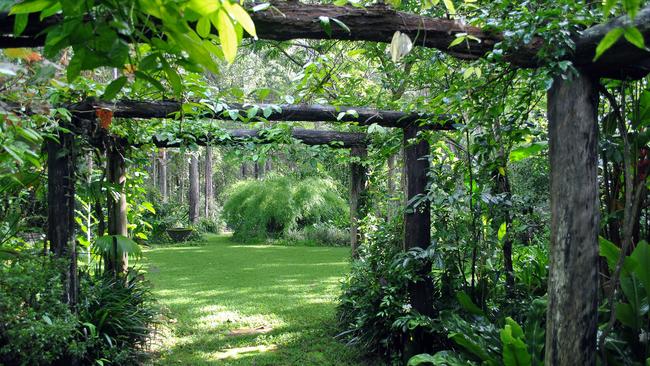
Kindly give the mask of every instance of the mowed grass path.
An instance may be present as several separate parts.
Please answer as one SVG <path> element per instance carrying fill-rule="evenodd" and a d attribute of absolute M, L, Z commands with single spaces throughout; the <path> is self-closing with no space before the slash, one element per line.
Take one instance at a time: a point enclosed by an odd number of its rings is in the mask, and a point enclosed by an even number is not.
<path fill-rule="evenodd" d="M 349 268 L 347 248 L 311 247 L 297 247 L 239 244 L 233 242 L 226 236 L 206 236 L 206 244 L 202 246 L 172 247 L 159 247 L 145 252 L 143 261 L 156 296 L 169 313 L 171 331 L 163 337 L 161 350 L 155 364 L 165 365 L 363 365 L 359 354 L 334 339 L 336 318 L 336 298 L 339 292 L 340 281 Z"/>

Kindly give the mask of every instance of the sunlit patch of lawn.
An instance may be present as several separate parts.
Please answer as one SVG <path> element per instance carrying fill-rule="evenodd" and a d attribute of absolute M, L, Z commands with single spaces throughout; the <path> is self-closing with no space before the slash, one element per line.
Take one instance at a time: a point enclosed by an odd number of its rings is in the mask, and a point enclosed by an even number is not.
<path fill-rule="evenodd" d="M 169 365 L 358 365 L 364 364 L 358 352 L 334 339 L 336 318 L 336 298 L 339 292 L 339 282 L 348 269 L 349 250 L 345 248 L 299 247 L 260 245 L 242 245 L 231 242 L 227 236 L 207 236 L 205 246 L 158 247 L 145 252 L 144 266 L 148 271 L 147 277 L 154 284 L 154 292 L 170 317 L 170 330 L 163 338 L 156 364 Z"/>

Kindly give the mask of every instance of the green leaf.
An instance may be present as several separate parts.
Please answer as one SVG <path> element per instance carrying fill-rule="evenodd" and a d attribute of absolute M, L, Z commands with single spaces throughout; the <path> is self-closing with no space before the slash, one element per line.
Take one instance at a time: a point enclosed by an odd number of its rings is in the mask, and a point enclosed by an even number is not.
<path fill-rule="evenodd" d="M 650 245 L 645 241 L 639 242 L 634 250 L 630 256 L 637 262 L 637 266 L 632 270 L 636 276 L 641 282 L 647 292 L 650 292 Z"/>
<path fill-rule="evenodd" d="M 213 13 L 219 9 L 220 5 L 220 1 L 212 0 L 190 0 L 188 3 L 188 7 L 197 13 L 203 16 L 209 15 L 209 14 Z"/>
<path fill-rule="evenodd" d="M 512 318 L 508 317 L 506 320 L 506 324 L 504 328 L 500 333 L 500 337 L 502 342 L 502 352 L 503 362 L 505 366 L 531 366 L 531 357 L 527 349 L 527 345 L 525 342 L 523 331 L 521 328 Z"/>
<path fill-rule="evenodd" d="M 449 14 L 453 16 L 454 15 L 456 15 L 456 10 L 454 5 L 452 1 L 450 0 L 443 0 L 443 2 Z"/>
<path fill-rule="evenodd" d="M 460 291 L 456 293 L 456 297 L 463 309 L 469 312 L 470 313 L 477 315 L 484 315 L 484 312 L 475 304 L 473 302 L 469 296 L 468 294 L 463 291 Z"/>
<path fill-rule="evenodd" d="M 458 333 L 451 333 L 448 337 L 471 353 L 478 357 L 483 361 L 494 362 L 494 360 L 479 344 L 475 342 L 465 335 Z"/>
<path fill-rule="evenodd" d="M 266 2 L 268 3 L 262 3 L 254 6 L 252 9 L 253 12 L 257 12 L 265 10 L 269 8 L 270 7 L 270 3 Z"/>
<path fill-rule="evenodd" d="M 28 23 L 28 14 L 17 14 L 15 17 L 13 31 L 15 36 L 19 36 L 25 29 Z"/>
<path fill-rule="evenodd" d="M 180 76 L 176 70 L 170 66 L 167 62 L 163 60 L 163 69 L 167 78 L 167 80 L 170 84 L 175 94 L 179 96 L 182 94 L 183 88 L 182 81 Z"/>
<path fill-rule="evenodd" d="M 218 31 L 222 49 L 226 61 L 230 63 L 234 62 L 236 56 L 238 44 L 237 43 L 237 35 L 233 24 L 230 18 L 226 12 L 220 9 L 217 15 L 217 22 L 216 27 Z"/>
<path fill-rule="evenodd" d="M 126 83 L 127 81 L 127 77 L 126 79 L 125 75 L 114 80 L 108 85 L 107 86 L 101 98 L 101 99 L 106 100 L 110 100 L 114 99 L 117 94 L 119 93 Z"/>
<path fill-rule="evenodd" d="M 81 72 L 83 59 L 83 55 L 82 52 L 75 52 L 67 67 L 66 75 L 68 82 L 72 82 L 77 79 Z"/>
<path fill-rule="evenodd" d="M 617 303 L 615 308 L 616 318 L 620 322 L 624 325 L 633 328 L 638 328 L 639 324 L 638 323 L 638 317 L 636 313 L 630 304 L 624 303 Z"/>
<path fill-rule="evenodd" d="M 612 272 L 614 270 L 619 259 L 620 253 L 620 249 L 612 242 L 601 236 L 599 238 L 600 256 L 605 257 L 609 268 Z"/>
<path fill-rule="evenodd" d="M 456 33 L 456 38 L 449 44 L 448 48 L 452 48 L 464 42 L 467 38 L 467 34 L 465 33 L 458 33 L 457 35 Z"/>
<path fill-rule="evenodd" d="M 204 38 L 208 37 L 210 33 L 211 27 L 210 18 L 205 16 L 198 19 L 196 26 L 196 30 L 199 35 L 200 36 Z"/>
<path fill-rule="evenodd" d="M 594 62 L 599 59 L 602 55 L 618 41 L 625 31 L 621 28 L 614 28 L 607 33 L 599 43 L 596 49 L 596 52 L 593 60 Z"/>
<path fill-rule="evenodd" d="M 613 7 L 616 5 L 617 1 L 618 0 L 605 0 L 604 4 L 603 5 L 603 13 L 607 16 L 609 15 Z"/>
<path fill-rule="evenodd" d="M 319 16 L 319 20 L 322 27 L 327 35 L 330 37 L 332 32 L 331 27 L 330 18 L 326 16 Z"/>
<path fill-rule="evenodd" d="M 545 142 L 535 142 L 531 144 L 522 146 L 515 148 L 510 152 L 509 159 L 512 162 L 516 162 L 536 155 L 540 152 L 547 148 L 549 142 L 543 141 Z"/>
<path fill-rule="evenodd" d="M 507 231 L 507 226 L 506 222 L 503 222 L 500 226 L 498 230 L 498 241 L 500 241 L 501 242 L 505 236 Z"/>
<path fill-rule="evenodd" d="M 645 45 L 644 38 L 641 32 L 635 27 L 629 27 L 624 29 L 624 36 L 626 40 L 637 47 L 641 49 L 645 49 Z"/>
<path fill-rule="evenodd" d="M 255 26 L 250 16 L 245 9 L 241 7 L 238 3 L 232 3 L 228 0 L 222 2 L 224 7 L 230 16 L 234 19 L 243 27 L 245 31 L 256 39 L 257 37 Z"/>
<path fill-rule="evenodd" d="M 161 83 L 157 80 L 151 76 L 144 72 L 138 70 L 134 73 L 136 77 L 136 78 L 144 80 L 148 82 L 157 89 L 161 92 L 165 93 L 165 89 Z"/>
<path fill-rule="evenodd" d="M 21 2 L 15 5 L 11 8 L 10 15 L 17 14 L 27 14 L 32 13 L 39 12 L 48 8 L 54 5 L 58 1 L 54 0 L 29 0 Z"/>

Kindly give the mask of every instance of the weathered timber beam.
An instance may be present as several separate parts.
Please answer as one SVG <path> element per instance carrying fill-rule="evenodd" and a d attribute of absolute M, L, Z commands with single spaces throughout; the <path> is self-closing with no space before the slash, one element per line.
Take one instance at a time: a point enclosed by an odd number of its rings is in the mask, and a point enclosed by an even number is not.
<path fill-rule="evenodd" d="M 426 125 L 425 129 L 442 130 L 450 130 L 454 129 L 451 116 L 445 115 L 435 115 L 419 113 L 407 113 L 403 112 L 351 107 L 340 107 L 316 105 L 279 105 L 257 104 L 258 109 L 255 116 L 272 121 L 340 122 L 352 122 L 362 125 L 378 124 L 387 127 L 404 127 L 416 124 Z M 116 102 L 88 101 L 72 105 L 68 107 L 72 114 L 81 118 L 94 118 L 95 110 L 99 108 L 112 110 L 114 117 L 123 118 L 173 118 L 181 110 L 182 104 L 175 101 L 139 101 L 121 100 Z M 204 118 L 231 120 L 232 118 L 228 111 L 237 110 L 243 117 L 247 117 L 247 111 L 254 106 L 246 106 L 239 103 L 223 103 L 224 110 L 218 112 L 202 111 L 199 115 Z M 339 119 L 338 115 L 342 112 L 348 112 L 353 110 L 357 113 L 346 114 Z M 264 117 L 264 109 L 271 110 L 270 116 Z"/>
<path fill-rule="evenodd" d="M 335 148 L 348 148 L 363 147 L 368 144 L 368 136 L 364 133 L 359 133 L 332 131 L 295 129 L 291 131 L 291 137 L 306 145 L 326 145 Z M 242 130 L 228 130 L 229 139 L 221 139 L 214 136 L 196 136 L 195 143 L 202 146 L 211 145 L 226 145 L 244 143 L 253 139 L 256 144 L 265 144 L 277 141 L 273 138 L 270 138 L 265 135 L 263 130 L 240 129 Z M 180 147 L 181 142 L 177 141 L 170 142 L 163 140 L 159 140 L 154 137 L 151 143 L 160 148 L 169 148 Z"/>
<path fill-rule="evenodd" d="M 438 49 L 460 59 L 478 59 L 494 48 L 495 44 L 503 40 L 503 34 L 487 32 L 477 27 L 467 25 L 460 21 L 427 17 L 393 10 L 385 6 L 375 6 L 364 8 L 312 4 L 308 5 L 292 2 L 277 2 L 268 10 L 251 14 L 256 25 L 259 38 L 271 40 L 310 39 L 336 39 L 356 41 L 390 42 L 395 31 L 400 31 L 410 36 L 415 45 Z M 646 38 L 650 37 L 650 5 L 640 11 L 632 23 L 626 16 L 617 18 L 608 23 L 588 28 L 575 38 L 576 50 L 570 58 L 576 65 L 603 76 L 618 78 L 630 77 L 637 78 L 645 76 L 650 70 L 650 53 L 639 49 L 622 39 L 596 63 L 592 62 L 596 47 L 608 31 L 615 26 L 635 25 Z M 61 17 L 57 15 L 40 21 L 36 15 L 31 16 L 27 27 L 20 37 L 12 39 L 14 17 L 2 12 L 0 18 L 0 48 L 43 45 L 44 39 L 42 33 L 46 27 L 61 21 Z M 505 60 L 519 67 L 535 67 L 540 65 L 536 56 L 543 43 L 542 38 L 534 38 L 531 42 L 506 55 Z M 347 25 L 350 31 L 333 24 L 329 35 L 318 21 L 321 16 L 338 19 Z M 450 49 L 449 45 L 459 33 L 466 33 L 482 41 L 464 43 Z"/>

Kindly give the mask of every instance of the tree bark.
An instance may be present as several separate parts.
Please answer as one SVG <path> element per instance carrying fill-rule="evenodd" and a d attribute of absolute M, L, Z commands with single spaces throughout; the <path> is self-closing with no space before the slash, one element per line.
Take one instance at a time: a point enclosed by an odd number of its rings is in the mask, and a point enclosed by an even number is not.
<path fill-rule="evenodd" d="M 360 125 L 378 124 L 387 127 L 404 127 L 424 121 L 430 121 L 425 128 L 435 130 L 453 130 L 453 118 L 449 115 L 443 115 L 416 113 L 408 113 L 399 111 L 379 110 L 361 107 L 328 106 L 318 105 L 297 105 L 287 104 L 283 105 L 255 104 L 259 107 L 256 116 L 269 121 L 298 121 L 343 123 L 344 122 L 355 122 Z M 174 101 L 141 101 L 123 100 L 112 102 L 108 102 L 96 100 L 86 100 L 86 101 L 68 106 L 70 111 L 75 115 L 84 118 L 95 118 L 95 109 L 100 108 L 112 110 L 114 118 L 139 118 L 143 119 L 156 118 L 175 118 L 171 115 L 181 110 L 182 103 Z M 200 117 L 232 121 L 229 111 L 237 111 L 243 117 L 247 117 L 248 111 L 252 106 L 239 103 L 227 103 L 228 108 L 220 112 L 207 112 Z M 265 117 L 264 110 L 271 107 L 271 114 Z M 320 133 L 338 133 L 335 131 L 316 131 Z M 247 135 L 256 130 L 242 130 Z M 339 118 L 341 112 L 355 111 L 345 114 Z M 297 129 L 296 131 L 310 131 Z"/>
<path fill-rule="evenodd" d="M 199 165 L 197 156 L 192 155 L 190 162 L 189 179 L 189 195 L 188 199 L 189 209 L 189 218 L 190 224 L 194 225 L 198 222 L 199 212 Z"/>
<path fill-rule="evenodd" d="M 414 205 L 414 200 L 426 194 L 427 182 L 427 173 L 430 167 L 428 156 L 430 152 L 430 147 L 428 141 L 412 141 L 418 137 L 419 128 L 412 126 L 404 129 L 404 148 L 407 204 L 405 216 L 405 224 L 403 245 L 405 250 L 413 248 L 428 248 L 431 242 L 430 231 L 431 222 L 430 213 L 430 202 L 425 199 Z M 410 282 L 408 287 L 412 308 L 421 314 L 431 316 L 433 315 L 433 284 L 429 276 L 430 264 L 425 264 L 420 270 L 419 276 L 424 279 L 414 282 Z M 406 360 L 413 355 L 429 351 L 432 344 L 430 337 L 423 328 L 417 327 L 405 341 L 404 355 Z"/>
<path fill-rule="evenodd" d="M 351 226 L 350 230 L 351 240 L 351 253 L 353 258 L 358 258 L 359 236 L 359 226 L 358 222 L 361 216 L 363 211 L 365 191 L 367 182 L 367 171 L 364 165 L 360 162 L 351 162 L 350 167 L 351 174 L 350 181 L 350 214 Z M 362 160 L 367 157 L 367 148 L 352 148 L 350 154 L 351 158 L 357 158 Z"/>
<path fill-rule="evenodd" d="M 50 245 L 50 250 L 59 258 L 65 258 L 68 262 L 68 266 L 63 274 L 64 294 L 64 302 L 72 307 L 77 303 L 78 285 L 75 233 L 75 173 L 76 152 L 73 135 L 65 132 L 59 132 L 58 142 L 51 139 L 47 141 L 48 161 L 48 228 L 47 235 Z"/>
<path fill-rule="evenodd" d="M 206 146 L 205 165 L 204 191 L 205 197 L 204 215 L 207 219 L 211 217 L 211 212 L 213 204 L 213 166 L 212 146 Z"/>
<path fill-rule="evenodd" d="M 108 235 L 117 235 L 128 236 L 127 214 L 126 185 L 126 178 L 125 149 L 121 142 L 112 139 L 107 151 L 108 169 L 107 175 L 109 183 L 117 187 L 117 196 L 109 193 L 107 201 L 108 205 Z M 105 265 L 107 271 L 112 271 L 125 273 L 128 269 L 128 253 L 123 253 L 118 259 L 116 250 L 113 258 L 107 258 Z M 115 240 L 115 247 L 118 247 Z"/>
<path fill-rule="evenodd" d="M 158 172 L 157 177 L 158 185 L 162 198 L 163 202 L 166 203 L 168 202 L 168 196 L 167 173 L 167 153 L 165 148 L 160 148 L 158 151 L 158 160 L 157 158 Z"/>
<path fill-rule="evenodd" d="M 599 219 L 598 190 L 598 150 L 597 106 L 598 102 L 597 80 L 580 70 L 578 75 L 568 81 L 558 76 L 548 94 L 548 107 L 551 178 L 551 238 L 548 289 L 548 300 L 545 365 L 596 365 L 597 300 L 598 282 L 598 241 Z"/>
<path fill-rule="evenodd" d="M 259 38 L 283 41 L 294 39 L 333 39 L 390 43 L 396 30 L 406 34 L 413 40 L 414 45 L 438 49 L 460 59 L 473 60 L 484 56 L 492 50 L 496 44 L 504 40 L 503 33 L 486 31 L 457 20 L 434 18 L 396 11 L 384 5 L 361 8 L 328 4 L 307 4 L 291 1 L 275 2 L 269 10 L 251 13 Z M 594 73 L 613 78 L 643 78 L 650 70 L 650 61 L 648 53 L 621 39 L 596 62 L 592 61 L 597 46 L 610 29 L 636 27 L 646 39 L 650 36 L 650 7 L 646 6 L 639 11 L 632 22 L 626 14 L 607 23 L 594 26 L 580 32 L 574 37 L 575 51 L 568 54 L 565 58 L 582 67 L 587 67 Z M 40 20 L 38 14 L 31 14 L 26 28 L 19 37 L 12 36 L 15 18 L 7 13 L 0 13 L 0 48 L 36 47 L 44 44 L 43 30 L 62 21 L 60 14 Z M 540 67 L 539 51 L 545 44 L 540 37 L 535 37 L 526 44 L 519 45 L 515 50 L 504 55 L 505 60 L 519 67 Z M 344 23 L 346 27 L 333 26 L 328 30 L 320 24 L 321 17 L 336 19 Z M 449 47 L 458 34 L 466 34 L 481 41 L 464 42 L 454 47 Z M 159 35 L 147 34 L 149 39 Z"/>

